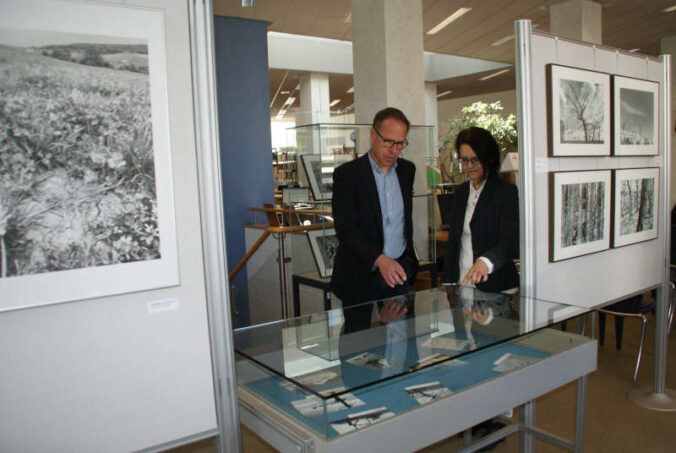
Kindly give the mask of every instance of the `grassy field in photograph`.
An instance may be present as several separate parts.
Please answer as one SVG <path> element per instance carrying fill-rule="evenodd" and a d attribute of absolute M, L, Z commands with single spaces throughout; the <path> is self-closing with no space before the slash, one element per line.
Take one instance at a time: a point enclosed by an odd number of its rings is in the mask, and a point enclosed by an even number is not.
<path fill-rule="evenodd" d="M 153 259 L 159 258 L 159 235 L 157 219 L 149 81 L 147 74 L 71 62 L 46 56 L 36 49 L 27 50 L 0 45 L 0 277 L 6 277 Z"/>

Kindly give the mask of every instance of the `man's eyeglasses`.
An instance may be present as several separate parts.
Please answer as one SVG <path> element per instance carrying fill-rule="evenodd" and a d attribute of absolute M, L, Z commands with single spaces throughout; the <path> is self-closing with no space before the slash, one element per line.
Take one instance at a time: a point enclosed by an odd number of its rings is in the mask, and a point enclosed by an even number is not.
<path fill-rule="evenodd" d="M 383 142 L 384 146 L 388 148 L 395 146 L 400 150 L 406 147 L 409 143 L 405 138 L 403 141 L 397 141 L 389 139 L 384 138 L 378 130 L 374 127 L 373 129 L 375 130 L 376 134 L 380 137 Z"/>
<path fill-rule="evenodd" d="M 476 157 L 469 158 L 461 157 L 459 159 L 462 165 L 466 166 L 471 164 L 472 166 L 475 165 L 480 162 L 480 159 Z"/>

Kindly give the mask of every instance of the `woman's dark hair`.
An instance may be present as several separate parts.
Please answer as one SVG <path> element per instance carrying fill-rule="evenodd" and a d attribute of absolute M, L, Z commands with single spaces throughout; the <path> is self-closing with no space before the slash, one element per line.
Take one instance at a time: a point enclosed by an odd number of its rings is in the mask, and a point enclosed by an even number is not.
<path fill-rule="evenodd" d="M 496 141 L 488 130 L 478 127 L 471 127 L 461 131 L 456 138 L 455 145 L 456 151 L 459 157 L 460 146 L 466 144 L 470 146 L 480 161 L 486 173 L 486 179 L 497 175 L 500 163 L 499 151 L 499 147 Z"/>

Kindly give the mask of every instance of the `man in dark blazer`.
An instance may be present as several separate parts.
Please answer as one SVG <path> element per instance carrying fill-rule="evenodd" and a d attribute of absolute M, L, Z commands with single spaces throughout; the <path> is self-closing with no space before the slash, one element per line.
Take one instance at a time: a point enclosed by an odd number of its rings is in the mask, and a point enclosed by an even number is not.
<path fill-rule="evenodd" d="M 399 109 L 387 108 L 376 114 L 370 134 L 371 147 L 368 153 L 339 167 L 334 171 L 332 207 L 335 228 L 339 241 L 334 263 L 331 285 L 332 292 L 342 301 L 344 307 L 364 302 L 408 293 L 418 265 L 412 243 L 412 199 L 415 168 L 413 163 L 399 157 L 401 150 L 409 143 L 406 139 L 410 124 L 405 115 Z"/>

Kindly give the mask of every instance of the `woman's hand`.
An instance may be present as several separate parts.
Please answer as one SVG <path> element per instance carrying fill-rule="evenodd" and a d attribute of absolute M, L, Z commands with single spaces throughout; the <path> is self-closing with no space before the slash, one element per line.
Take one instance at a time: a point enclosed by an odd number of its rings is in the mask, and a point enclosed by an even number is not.
<path fill-rule="evenodd" d="M 475 285 L 478 283 L 485 282 L 488 278 L 488 268 L 486 264 L 483 260 L 478 259 L 463 278 L 461 285 L 465 286 L 469 280 L 470 282 Z"/>

